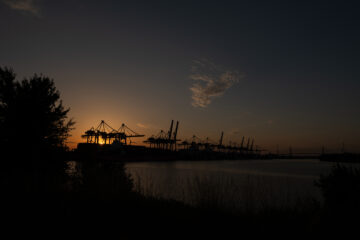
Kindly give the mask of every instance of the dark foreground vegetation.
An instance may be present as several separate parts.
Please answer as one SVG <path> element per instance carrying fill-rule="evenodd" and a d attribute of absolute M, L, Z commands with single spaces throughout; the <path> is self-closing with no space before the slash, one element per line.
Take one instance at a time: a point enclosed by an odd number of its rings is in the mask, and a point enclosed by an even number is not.
<path fill-rule="evenodd" d="M 360 163 L 360 154 L 358 153 L 351 153 L 343 152 L 345 153 L 331 154 L 324 154 L 320 155 L 319 159 L 322 161 L 337 162 L 341 162 L 345 163 L 349 162 L 354 163 Z"/>
<path fill-rule="evenodd" d="M 87 235 L 96 232 L 103 234 L 115 234 L 120 238 L 133 238 L 154 237 L 161 239 L 179 239 L 212 238 L 229 239 L 234 237 L 255 236 L 301 236 L 341 234 L 347 235 L 357 229 L 360 210 L 360 175 L 358 170 L 338 165 L 334 168 L 330 175 L 320 177 L 317 184 L 322 190 L 325 201 L 321 203 L 314 200 L 301 201 L 293 207 L 266 208 L 256 212 L 249 210 L 232 212 L 221 208 L 215 202 L 207 201 L 205 205 L 189 206 L 180 202 L 143 196 L 133 190 L 132 179 L 125 174 L 123 163 L 99 161 L 95 157 L 87 156 L 79 156 L 75 157 L 65 153 L 61 158 L 56 157 L 46 158 L 54 163 L 45 165 L 41 162 L 24 167 L 16 166 L 8 166 L 1 174 L 2 203 L 1 208 L 2 215 L 6 222 L 5 226 L 10 226 L 20 230 L 27 226 L 33 231 L 41 233 L 45 229 L 71 234 L 75 232 Z M 67 171 L 62 163 L 68 158 L 77 161 L 77 168 L 75 172 Z"/>
<path fill-rule="evenodd" d="M 195 207 L 175 201 L 146 197 L 134 191 L 131 176 L 126 175 L 123 164 L 116 161 L 100 159 L 96 154 L 73 154 L 66 149 L 65 143 L 74 121 L 67 121 L 68 110 L 63 107 L 52 80 L 46 77 L 36 75 L 29 79 L 15 83 L 15 75 L 11 69 L 0 69 L 0 125 L 1 167 L 0 174 L 2 233 L 9 232 L 13 237 L 19 234 L 34 235 L 38 236 L 43 234 L 50 238 L 61 235 L 72 237 L 76 234 L 80 237 L 96 235 L 102 237 L 110 236 L 120 239 L 156 238 L 161 239 L 206 239 L 210 238 L 225 239 L 241 238 L 249 236 L 283 237 L 292 238 L 317 235 L 321 236 L 339 233 L 344 237 L 357 228 L 360 209 L 360 174 L 358 170 L 338 165 L 333 170 L 330 175 L 321 177 L 317 183 L 323 192 L 324 204 L 313 200 L 300 202 L 294 207 L 264 209 L 257 212 L 249 211 L 233 212 L 225 211 L 212 202 Z M 75 170 L 69 165 L 71 161 L 77 162 Z"/>

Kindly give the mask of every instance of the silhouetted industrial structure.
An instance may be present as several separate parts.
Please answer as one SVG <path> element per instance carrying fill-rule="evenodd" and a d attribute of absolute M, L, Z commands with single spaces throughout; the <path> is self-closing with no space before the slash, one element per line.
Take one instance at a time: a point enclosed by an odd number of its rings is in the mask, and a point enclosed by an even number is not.
<path fill-rule="evenodd" d="M 252 139 L 248 138 L 248 142 L 247 146 L 244 146 L 244 141 L 245 137 L 243 137 L 240 145 L 239 145 L 235 142 L 230 141 L 228 145 L 224 145 L 223 142 L 224 133 L 222 131 L 219 142 L 217 143 L 208 138 L 204 140 L 202 140 L 194 134 L 191 140 L 186 140 L 182 142 L 178 145 L 182 146 L 182 149 L 187 150 L 199 150 L 216 151 L 232 153 L 249 154 L 260 154 L 260 152 L 265 150 L 263 150 L 259 149 L 257 145 L 255 149 L 254 148 L 254 139 Z M 250 142 L 251 140 L 251 145 L 250 146 Z"/>
<path fill-rule="evenodd" d="M 154 135 L 150 137 L 146 140 L 143 142 L 149 144 L 150 148 L 156 148 L 166 150 L 177 150 L 177 142 L 181 140 L 177 139 L 177 134 L 179 125 L 179 121 L 176 122 L 176 126 L 174 131 L 173 133 L 173 128 L 174 120 L 172 120 L 170 126 L 169 131 L 165 133 L 162 129 L 157 135 L 154 136 Z"/>
<path fill-rule="evenodd" d="M 178 152 L 186 155 L 193 154 L 206 153 L 207 155 L 213 153 L 217 156 L 233 156 L 252 157 L 260 156 L 260 153 L 265 150 L 261 149 L 256 145 L 254 145 L 255 141 L 254 139 L 242 137 L 241 144 L 238 144 L 230 141 L 229 144 L 224 144 L 224 132 L 221 132 L 220 138 L 217 142 L 209 138 L 202 139 L 194 135 L 189 139 L 182 141 L 178 139 L 179 121 L 176 121 L 176 125 L 174 124 L 174 120 L 171 120 L 170 126 L 168 131 L 161 130 L 157 135 L 153 135 L 144 141 L 148 146 L 149 153 L 159 152 Z M 131 142 L 131 138 L 140 137 L 144 137 L 144 135 L 135 132 L 124 124 L 117 130 L 112 127 L 103 120 L 102 120 L 96 128 L 93 127 L 85 132 L 85 134 L 81 136 L 86 139 L 86 144 L 90 145 L 121 146 L 128 146 Z M 138 151 L 140 146 L 133 146 L 132 148 L 137 147 Z M 83 149 L 84 144 L 80 144 Z"/>
<path fill-rule="evenodd" d="M 359 155 L 346 153 L 342 144 L 342 154 L 335 154 L 325 153 L 325 148 L 323 147 L 321 153 L 316 153 L 312 152 L 302 153 L 294 152 L 292 147 L 290 146 L 287 153 L 280 153 L 279 145 L 276 146 L 276 155 L 255 145 L 255 139 L 243 136 L 240 144 L 231 141 L 227 144 L 224 144 L 224 132 L 221 132 L 219 140 L 215 141 L 207 137 L 202 139 L 195 135 L 190 138 L 182 141 L 178 139 L 179 121 L 174 124 L 174 120 L 172 120 L 168 131 L 161 130 L 157 135 L 153 135 L 142 142 L 148 146 L 130 146 L 132 142 L 131 139 L 145 136 L 134 131 L 124 124 L 117 129 L 113 128 L 103 120 L 96 128 L 93 127 L 85 132 L 82 138 L 86 139 L 86 143 L 78 143 L 78 151 L 87 151 L 91 152 L 98 151 L 119 151 L 123 154 L 131 153 L 135 156 L 142 156 L 137 159 L 150 159 L 154 160 L 162 158 L 165 159 L 236 159 L 273 158 L 288 159 L 319 158 L 323 160 L 330 159 L 335 159 L 343 161 L 359 161 Z"/>
<path fill-rule="evenodd" d="M 108 144 L 117 143 L 127 145 L 128 143 L 128 139 L 130 140 L 131 138 L 138 137 L 144 137 L 144 135 L 139 134 L 132 130 L 123 123 L 120 128 L 116 130 L 109 125 L 103 120 L 102 120 L 99 125 L 95 128 L 93 127 L 89 130 L 86 131 L 84 135 L 82 135 L 82 138 L 86 138 L 87 143 L 104 144 Z"/>

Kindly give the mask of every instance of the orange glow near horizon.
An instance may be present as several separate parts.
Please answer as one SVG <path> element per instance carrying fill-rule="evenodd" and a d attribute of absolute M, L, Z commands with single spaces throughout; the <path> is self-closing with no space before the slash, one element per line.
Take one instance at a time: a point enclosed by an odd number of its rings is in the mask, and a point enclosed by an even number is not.
<path fill-rule="evenodd" d="M 340 152 L 342 143 L 341 139 L 336 139 L 332 140 L 328 138 L 311 140 L 310 136 L 295 135 L 284 132 L 275 136 L 271 134 L 262 135 L 261 129 L 249 129 L 245 128 L 241 130 L 241 134 L 235 134 L 228 130 L 224 129 L 224 144 L 229 144 L 230 140 L 233 144 L 235 142 L 239 144 L 243 134 L 247 140 L 250 133 L 254 134 L 250 138 L 255 138 L 255 146 L 258 145 L 260 149 L 266 149 L 268 152 L 277 153 L 277 146 L 279 146 L 280 152 L 283 153 L 288 153 L 290 146 L 294 152 L 315 152 L 320 153 L 323 145 L 328 152 Z M 137 138 L 133 138 L 130 144 L 130 140 L 127 144 L 142 146 L 147 146 L 147 144 L 142 142 L 153 135 L 157 135 L 161 128 L 166 132 L 169 127 L 169 122 L 165 120 L 156 125 L 151 123 L 151 119 L 146 121 L 145 124 L 136 124 L 139 122 L 133 120 L 138 118 L 137 117 L 131 118 L 133 117 L 124 118 L 124 116 L 121 118 L 128 121 L 122 121 L 137 133 L 146 135 L 145 137 Z M 78 121 L 68 140 L 66 145 L 71 149 L 76 149 L 79 143 L 86 143 L 86 139 L 81 137 L 83 134 L 93 126 L 97 127 L 99 120 L 94 120 L 94 118 L 83 117 L 77 116 Z M 221 131 L 216 131 L 208 132 L 205 127 L 192 128 L 194 127 L 185 123 L 180 122 L 180 128 L 178 138 L 182 141 L 190 139 L 193 134 L 194 134 L 202 139 L 208 137 L 217 143 Z M 347 151 L 352 152 L 358 152 L 359 146 L 348 141 L 344 141 Z M 109 123 L 115 130 L 120 126 L 119 121 L 116 121 L 116 117 L 110 118 L 105 118 L 105 122 Z M 104 140 L 99 138 L 99 144 L 104 145 Z M 147 127 L 141 127 L 142 125 Z"/>

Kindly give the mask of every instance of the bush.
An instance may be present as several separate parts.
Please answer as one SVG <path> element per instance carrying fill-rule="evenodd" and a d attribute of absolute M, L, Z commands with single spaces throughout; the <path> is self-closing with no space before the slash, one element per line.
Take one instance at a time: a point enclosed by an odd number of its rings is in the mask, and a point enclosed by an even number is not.
<path fill-rule="evenodd" d="M 125 170 L 124 163 L 118 162 L 111 162 L 96 160 L 82 161 L 78 162 L 78 166 L 77 171 L 79 171 L 79 175 L 77 177 L 77 182 L 76 186 L 74 190 L 82 193 L 83 194 L 90 195 L 97 198 L 112 198 L 123 197 L 128 194 L 132 192 L 133 183 L 130 177 L 126 174 Z"/>
<path fill-rule="evenodd" d="M 332 169 L 331 173 L 326 176 L 322 175 L 316 184 L 321 189 L 324 200 L 324 204 L 325 210 L 329 212 L 330 214 L 351 216 L 356 215 L 360 213 L 360 170 L 356 168 L 343 165 L 337 164 Z"/>

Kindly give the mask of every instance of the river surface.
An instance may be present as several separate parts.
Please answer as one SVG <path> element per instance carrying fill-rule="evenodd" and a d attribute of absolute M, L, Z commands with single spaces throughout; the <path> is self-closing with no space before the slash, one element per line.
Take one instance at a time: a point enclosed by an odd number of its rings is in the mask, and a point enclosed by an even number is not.
<path fill-rule="evenodd" d="M 257 209 L 263 207 L 275 206 L 282 207 L 292 205 L 307 199 L 314 199 L 322 201 L 321 190 L 315 186 L 314 182 L 319 179 L 320 175 L 329 173 L 334 163 L 306 159 L 288 160 L 280 159 L 282 160 L 249 160 L 197 161 L 155 162 L 148 162 L 128 163 L 125 165 L 127 173 L 131 174 L 136 190 L 146 195 L 162 198 L 179 200 L 194 205 L 219 205 L 234 208 Z"/>

